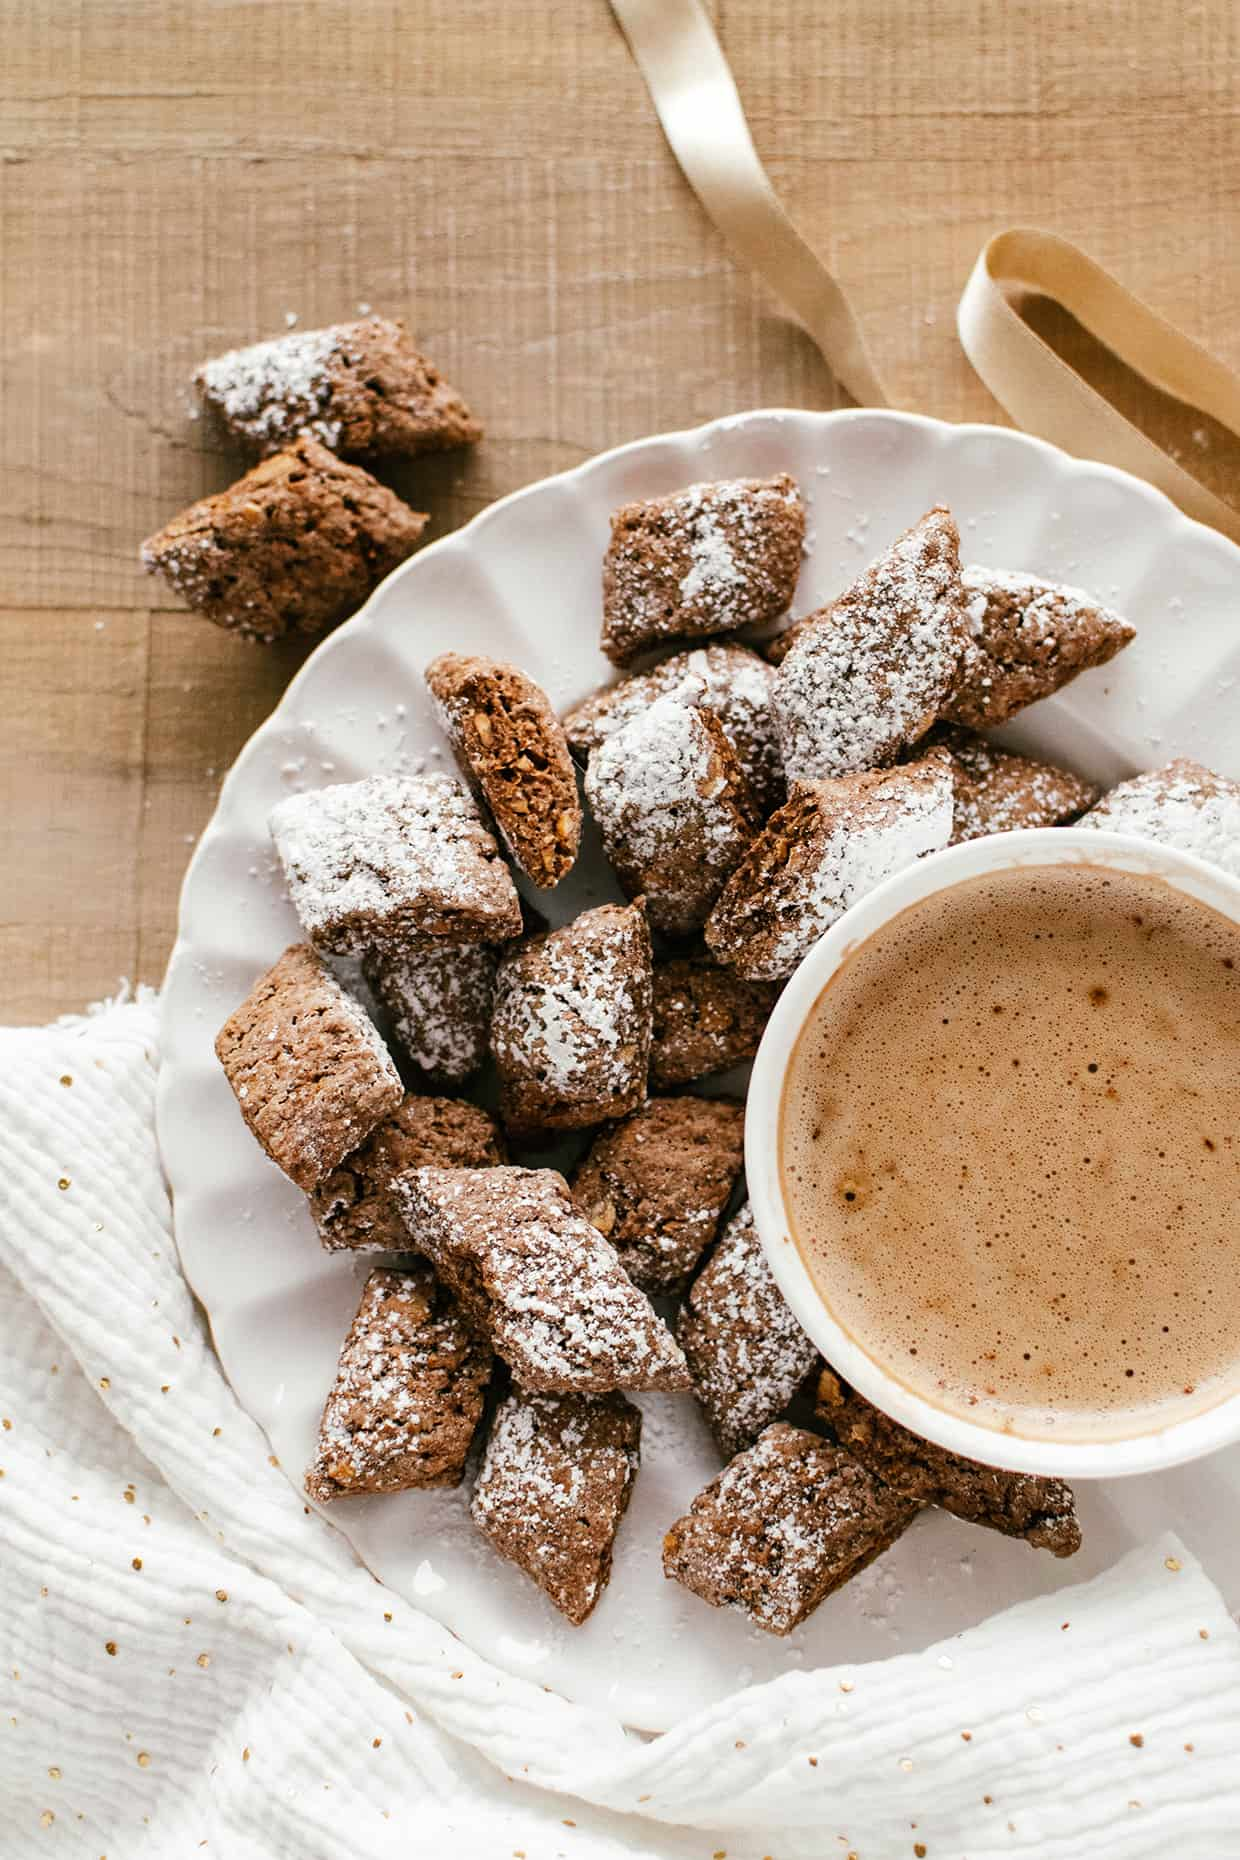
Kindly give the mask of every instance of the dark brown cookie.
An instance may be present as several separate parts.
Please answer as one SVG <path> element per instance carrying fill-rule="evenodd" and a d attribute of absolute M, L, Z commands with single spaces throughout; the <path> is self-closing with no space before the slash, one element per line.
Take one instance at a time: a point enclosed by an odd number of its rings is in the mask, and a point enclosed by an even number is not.
<path fill-rule="evenodd" d="M 604 561 L 602 650 L 614 663 L 623 664 L 648 647 L 669 641 L 729 633 L 745 625 L 766 625 L 780 616 L 790 603 L 799 572 L 806 516 L 797 485 L 786 473 L 767 479 L 740 479 L 698 484 L 662 499 L 626 505 L 613 515 L 611 541 Z"/>
<path fill-rule="evenodd" d="M 506 1162 L 506 1151 L 499 1128 L 487 1112 L 462 1099 L 407 1095 L 397 1110 L 376 1127 L 367 1140 L 319 1183 L 310 1199 L 321 1242 L 327 1250 L 355 1249 L 408 1250 L 408 1233 L 389 1193 L 395 1177 L 412 1168 L 427 1166 L 481 1168 Z"/>
<path fill-rule="evenodd" d="M 701 683 L 688 679 L 682 693 L 669 693 L 592 751 L 584 789 L 608 857 L 627 896 L 643 896 L 651 925 L 672 937 L 686 936 L 701 927 L 725 882 L 757 832 L 757 824 L 735 754 L 717 717 L 693 703 Z"/>
<path fill-rule="evenodd" d="M 482 796 L 515 863 L 538 887 L 553 887 L 570 871 L 577 857 L 582 823 L 575 770 L 562 726 L 542 689 L 515 666 L 480 656 L 447 653 L 427 665 L 424 676 L 463 772 Z"/>
<path fill-rule="evenodd" d="M 655 1090 L 665 1090 L 732 1066 L 754 1056 L 778 993 L 777 984 L 749 981 L 701 956 L 669 960 L 654 967 L 653 1037 L 650 1064 L 650 1083 Z"/>
<path fill-rule="evenodd" d="M 1067 770 L 1001 750 L 980 736 L 956 726 L 939 726 L 924 743 L 946 749 L 952 760 L 954 796 L 952 845 L 1004 831 L 1054 826 L 1075 820 L 1097 797 L 1097 789 Z"/>
<path fill-rule="evenodd" d="M 779 665 L 773 699 L 786 776 L 790 782 L 827 779 L 884 766 L 931 729 L 954 685 L 966 640 L 955 522 L 947 510 L 937 506 L 906 532 L 847 590 L 802 628 Z"/>
<path fill-rule="evenodd" d="M 439 937 L 458 943 L 494 943 L 519 936 L 522 924 L 519 897 L 495 841 L 463 785 L 440 772 L 419 776 L 385 775 L 291 795 L 272 810 L 270 828 L 300 921 L 316 947 L 337 954 L 400 951 L 411 940 Z"/>
<path fill-rule="evenodd" d="M 292 443 L 304 431 L 339 456 L 370 458 L 410 455 L 471 444 L 483 436 L 481 427 L 457 392 L 442 380 L 433 364 L 417 349 L 400 321 L 373 315 L 359 321 L 288 334 L 223 354 L 201 365 L 194 379 L 203 399 L 237 437 L 266 454 Z"/>
<path fill-rule="evenodd" d="M 475 1170 L 420 1168 L 398 1178 L 393 1189 L 413 1248 L 425 1254 L 509 1367 L 518 1386 L 531 1391 L 603 1393 L 613 1389 L 685 1389 L 689 1384 L 683 1358 L 666 1326 L 624 1272 L 613 1249 L 574 1206 L 565 1180 L 555 1171 L 506 1167 Z"/>
<path fill-rule="evenodd" d="M 736 1457 L 694 1500 L 688 1514 L 675 1523 L 664 1538 L 663 1572 L 712 1605 L 737 1608 L 757 1627 L 784 1636 L 806 1619 L 822 1602 L 892 1544 L 916 1515 L 918 1506 L 871 1477 L 855 1459 L 811 1433 L 778 1422 L 764 1430 L 754 1445 Z"/>
<path fill-rule="evenodd" d="M 651 1031 L 652 976 L 650 942 L 641 902 L 627 907 L 607 905 L 585 913 L 563 928 L 528 939 L 500 962 L 491 1032 L 492 1051 L 501 1081 L 501 1115 L 510 1134 L 529 1136 L 546 1130 L 581 1128 L 627 1114 L 645 1099 Z"/>
<path fill-rule="evenodd" d="M 1137 835 L 1195 854 L 1240 879 L 1240 783 L 1220 775 L 1189 758 L 1180 758 L 1157 770 L 1149 771 L 1122 783 L 1110 792 L 1078 823 L 1083 826 Z"/>
<path fill-rule="evenodd" d="M 996 727 L 1031 703 L 1054 693 L 1084 671 L 1107 662 L 1135 637 L 1135 628 L 1079 590 L 1018 573 L 969 566 L 962 575 L 968 638 L 955 687 L 940 714 L 948 721 L 976 728 Z"/>
<path fill-rule="evenodd" d="M 346 992 L 309 946 L 295 945 L 259 979 L 216 1036 L 215 1050 L 247 1123 L 266 1154 L 307 1194 L 401 1104 L 404 1089 L 380 1036 L 361 1006 Z"/>
<path fill-rule="evenodd" d="M 967 1520 L 1066 1558 L 1080 1548 L 1081 1536 L 1071 1488 L 1061 1480 L 1011 1472 L 973 1461 L 932 1444 L 880 1412 L 829 1369 L 824 1369 L 817 1385 L 817 1413 L 844 1448 L 884 1484 L 919 1505 L 934 1505 Z"/>
<path fill-rule="evenodd" d="M 323 1411 L 315 1460 L 305 1478 L 306 1493 L 323 1504 L 339 1497 L 459 1484 L 481 1412 L 492 1365 L 491 1351 L 462 1316 L 456 1304 L 424 1263 L 408 1271 L 376 1270 L 367 1279 L 357 1312 L 342 1349 L 337 1374 Z"/>
<path fill-rule="evenodd" d="M 159 574 L 186 603 L 220 627 L 268 642 L 290 633 L 315 634 L 354 613 L 384 577 L 412 552 L 428 519 L 408 506 L 361 468 L 346 464 L 308 437 L 264 460 L 229 488 L 187 508 L 141 545 L 141 560 L 147 571 Z"/>
<path fill-rule="evenodd" d="M 477 1071 L 486 1058 L 499 952 L 495 946 L 418 939 L 403 943 L 391 953 L 370 952 L 363 960 L 364 976 L 390 1022 L 392 1038 L 410 1064 L 429 1081 L 460 1085 Z"/>
<path fill-rule="evenodd" d="M 501 1403 L 493 1420 L 471 1505 L 472 1520 L 496 1550 L 530 1577 L 569 1621 L 579 1626 L 592 1612 L 609 1581 L 615 1537 L 627 1508 L 640 1460 L 641 1412 L 621 1395 L 533 1394 L 514 1389 Z"/>
<path fill-rule="evenodd" d="M 621 1263 L 636 1285 L 651 1294 L 682 1290 L 704 1249 L 710 1244 L 743 1164 L 744 1106 L 728 1100 L 684 1096 L 650 1100 L 626 1119 L 598 1135 L 572 1182 L 576 1205 L 617 1250 Z"/>
<path fill-rule="evenodd" d="M 594 693 L 564 716 L 564 729 L 571 750 L 584 756 L 649 708 L 659 697 L 681 692 L 690 681 L 695 689 L 695 703 L 717 716 L 736 754 L 749 795 L 763 818 L 784 799 L 785 785 L 771 701 L 775 669 L 751 649 L 734 642 L 715 642 L 670 656 L 649 671 L 632 675 Z"/>
<path fill-rule="evenodd" d="M 778 979 L 788 976 L 816 941 L 857 897 L 917 858 L 948 845 L 953 825 L 953 786 L 949 757 L 941 749 L 902 768 L 794 785 L 789 801 L 776 812 L 728 881 L 705 927 L 706 943 L 719 960 L 750 979 Z"/>
<path fill-rule="evenodd" d="M 791 1312 L 771 1272 L 757 1235 L 749 1203 L 745 1203 L 727 1226 L 693 1286 L 677 1330 L 701 1408 L 726 1459 L 750 1447 L 764 1429 L 783 1415 L 818 1361 L 818 1352 Z"/>

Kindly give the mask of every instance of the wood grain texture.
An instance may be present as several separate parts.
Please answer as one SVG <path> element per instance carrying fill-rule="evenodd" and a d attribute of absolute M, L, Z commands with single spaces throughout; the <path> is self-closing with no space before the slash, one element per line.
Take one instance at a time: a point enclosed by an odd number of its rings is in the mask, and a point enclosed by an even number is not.
<path fill-rule="evenodd" d="M 490 437 L 473 458 L 441 458 L 395 478 L 443 532 L 508 490 L 627 439 L 757 404 L 838 405 L 837 389 L 807 341 L 729 257 L 680 177 L 604 0 L 288 0 L 260 7 L 236 0 L 0 0 L 0 391 L 0 881 L 4 1019 L 37 1020 L 113 989 L 121 975 L 156 982 L 172 941 L 179 877 L 230 759 L 273 704 L 305 650 L 248 648 L 179 613 L 136 568 L 135 545 L 179 506 L 234 477 L 241 459 L 190 414 L 186 383 L 200 357 L 239 341 L 351 315 L 362 302 L 402 315 L 486 418 Z M 954 339 L 954 303 L 983 237 L 1002 225 L 1034 222 L 1068 234 L 1230 363 L 1239 366 L 1240 18 L 1230 0 L 1077 6 L 1073 0 L 843 0 L 717 0 L 713 10 L 772 180 L 854 297 L 879 368 L 900 404 L 952 418 L 996 417 Z M 1180 409 L 1144 403 L 1138 385 L 1130 402 L 1162 434 L 1184 424 Z M 1050 315 L 1047 332 L 1105 372 L 1077 331 Z"/>

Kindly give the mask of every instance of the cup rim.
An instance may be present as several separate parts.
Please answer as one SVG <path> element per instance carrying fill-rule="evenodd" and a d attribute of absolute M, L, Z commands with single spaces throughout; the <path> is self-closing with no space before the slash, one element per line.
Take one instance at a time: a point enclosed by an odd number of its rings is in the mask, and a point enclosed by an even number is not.
<path fill-rule="evenodd" d="M 1017 1472 L 1089 1479 L 1151 1472 L 1193 1460 L 1240 1439 L 1240 1387 L 1209 1408 L 1146 1433 L 1091 1441 L 1060 1441 L 987 1427 L 937 1407 L 896 1379 L 841 1327 L 814 1286 L 791 1234 L 780 1183 L 779 1118 L 787 1067 L 801 1030 L 824 988 L 851 954 L 905 909 L 971 878 L 1037 865 L 1093 864 L 1166 881 L 1240 925 L 1240 882 L 1218 866 L 1163 843 L 1101 829 L 1063 827 L 1018 830 L 972 840 L 927 856 L 887 878 L 854 903 L 807 953 L 784 987 L 766 1027 L 753 1063 L 747 1106 L 745 1144 L 747 1186 L 753 1218 L 763 1251 L 787 1304 L 829 1365 L 877 1408 L 932 1443 L 969 1458 Z"/>

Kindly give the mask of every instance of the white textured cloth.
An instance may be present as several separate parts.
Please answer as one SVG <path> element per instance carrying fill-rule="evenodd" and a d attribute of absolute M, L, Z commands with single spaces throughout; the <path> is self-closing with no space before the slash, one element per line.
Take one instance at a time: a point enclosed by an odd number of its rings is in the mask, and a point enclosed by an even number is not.
<path fill-rule="evenodd" d="M 204 1322 L 179 1272 L 153 1131 L 157 1021 L 147 998 L 44 1030 L 0 1032 L 0 1856 L 271 1860 L 496 1860 L 625 1855 L 664 1860 L 858 1859 L 1007 1860 L 1143 1860 L 1172 1853 L 1222 1860 L 1240 1855 L 1240 1635 L 1210 1582 L 1173 1537 L 1150 1546 L 1087 1585 L 1018 1607 L 937 1648 L 853 1669 L 792 1674 L 684 1722 L 654 1742 L 501 1672 L 372 1580 L 337 1533 L 305 1509 L 221 1375 Z"/>

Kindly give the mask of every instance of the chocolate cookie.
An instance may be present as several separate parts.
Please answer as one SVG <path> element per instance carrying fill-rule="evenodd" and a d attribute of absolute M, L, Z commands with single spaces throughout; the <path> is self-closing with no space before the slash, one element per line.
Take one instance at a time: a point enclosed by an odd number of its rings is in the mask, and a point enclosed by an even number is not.
<path fill-rule="evenodd" d="M 339 1497 L 459 1484 L 483 1406 L 484 1392 L 491 1370 L 492 1354 L 424 1263 L 408 1271 L 376 1270 L 367 1279 L 322 1416 L 315 1459 L 305 1478 L 306 1493 L 323 1504 Z"/>
<path fill-rule="evenodd" d="M 413 343 L 401 322 L 373 315 L 359 321 L 288 334 L 223 354 L 201 365 L 194 378 L 202 398 L 237 437 L 266 454 L 292 443 L 304 431 L 339 456 L 370 458 L 410 455 L 471 444 L 483 436 L 481 427 L 464 402 Z"/>
<path fill-rule="evenodd" d="M 1066 1558 L 1080 1548 L 1081 1534 L 1071 1488 L 1064 1481 L 1007 1471 L 968 1459 L 932 1444 L 880 1412 L 829 1369 L 824 1369 L 817 1385 L 817 1413 L 843 1447 L 885 1485 L 917 1504 L 938 1506 L 957 1516 Z"/>
<path fill-rule="evenodd" d="M 613 515 L 611 541 L 604 561 L 602 650 L 614 663 L 623 664 L 648 647 L 667 641 L 728 633 L 746 625 L 764 626 L 782 615 L 791 600 L 799 572 L 806 516 L 797 485 L 786 473 L 767 479 L 742 479 L 696 484 L 670 496 L 622 507 Z"/>
<path fill-rule="evenodd" d="M 725 1228 L 715 1248 L 694 1283 L 677 1329 L 698 1401 L 724 1456 L 728 1459 L 750 1446 L 768 1425 L 782 1416 L 818 1361 L 818 1352 L 791 1312 L 776 1283 L 757 1236 L 749 1203 L 745 1203 Z"/>
<path fill-rule="evenodd" d="M 482 796 L 515 863 L 538 887 L 553 887 L 571 870 L 577 855 L 582 825 L 575 770 L 562 727 L 542 689 L 513 665 L 475 655 L 447 653 L 429 663 L 424 674 L 444 728 L 465 774 Z"/>
<path fill-rule="evenodd" d="M 1159 769 L 1137 776 L 1112 790 L 1079 822 L 1080 826 L 1132 834 L 1190 852 L 1240 879 L 1240 783 L 1230 780 L 1187 758 L 1180 758 Z"/>
<path fill-rule="evenodd" d="M 655 1090 L 665 1090 L 753 1058 L 779 991 L 774 983 L 747 980 L 701 956 L 673 959 L 654 966 L 653 1037 L 650 1062 L 650 1084 Z"/>
<path fill-rule="evenodd" d="M 689 1513 L 675 1523 L 664 1538 L 663 1572 L 712 1605 L 740 1609 L 757 1628 L 786 1636 L 825 1600 L 892 1544 L 916 1515 L 918 1506 L 872 1477 L 855 1459 L 811 1433 L 778 1422 L 768 1428 L 693 1500 Z"/>
<path fill-rule="evenodd" d="M 1001 750 L 975 733 L 951 726 L 939 726 L 925 741 L 927 746 L 943 747 L 951 757 L 954 794 L 952 845 L 1004 831 L 1055 826 L 1074 820 L 1096 799 L 1098 790 L 1066 769 Z"/>
<path fill-rule="evenodd" d="M 270 828 L 300 921 L 316 947 L 339 955 L 398 950 L 411 939 L 443 938 L 460 943 L 497 942 L 520 935 L 522 921 L 518 895 L 496 844 L 464 786 L 444 774 L 416 776 L 381 775 L 289 796 L 271 812 Z"/>
<path fill-rule="evenodd" d="M 315 634 L 351 615 L 385 576 L 411 553 L 429 519 L 413 510 L 361 468 L 343 462 L 307 436 L 261 462 L 231 487 L 191 505 L 141 545 L 140 558 L 147 571 L 159 574 L 186 604 L 223 628 L 266 642 L 291 634 Z"/>
<path fill-rule="evenodd" d="M 1083 671 L 1106 663 L 1135 637 L 1135 628 L 1079 590 L 1020 573 L 969 567 L 961 574 L 968 635 L 956 685 L 941 713 L 945 720 L 976 728 L 996 727 L 1030 704 L 1062 688 Z"/>
<path fill-rule="evenodd" d="M 326 1250 L 359 1249 L 407 1251 L 408 1233 L 390 1195 L 392 1181 L 402 1172 L 425 1165 L 481 1168 L 507 1161 L 501 1132 L 488 1113 L 465 1100 L 445 1097 L 420 1097 L 409 1093 L 396 1111 L 377 1126 L 365 1142 L 319 1182 L 310 1199 L 321 1242 Z"/>
<path fill-rule="evenodd" d="M 774 670 L 753 650 L 734 642 L 717 642 L 673 655 L 645 673 L 634 674 L 593 694 L 564 716 L 564 730 L 571 750 L 583 756 L 642 714 L 659 698 L 693 688 L 695 704 L 717 716 L 737 757 L 751 801 L 763 818 L 784 799 L 785 786 L 772 705 Z"/>
<path fill-rule="evenodd" d="M 931 729 L 953 688 L 966 642 L 956 526 L 949 511 L 938 506 L 902 535 L 848 590 L 801 627 L 778 668 L 773 703 L 788 781 L 824 780 L 886 765 Z"/>
<path fill-rule="evenodd" d="M 266 1154 L 307 1194 L 401 1104 L 404 1089 L 380 1036 L 362 1008 L 344 989 L 308 946 L 291 946 L 257 982 L 217 1035 L 214 1048 L 245 1119 Z"/>
<path fill-rule="evenodd" d="M 917 858 L 948 845 L 953 826 L 953 782 L 948 755 L 940 749 L 902 768 L 794 785 L 789 801 L 777 811 L 727 883 L 705 927 L 706 942 L 718 959 L 751 979 L 778 979 L 789 975 L 812 946 L 849 905 L 881 881 Z"/>
<path fill-rule="evenodd" d="M 581 1128 L 626 1114 L 644 1100 L 651 1034 L 652 973 L 649 934 L 640 902 L 628 907 L 606 905 L 585 913 L 563 928 L 530 938 L 503 959 L 498 973 L 491 1033 L 492 1051 L 501 1082 L 500 1114 L 510 1133 L 528 1136 L 547 1130 Z"/>
<path fill-rule="evenodd" d="M 393 1190 L 413 1247 L 426 1255 L 478 1327 L 486 1331 L 520 1387 L 530 1391 L 603 1393 L 613 1389 L 683 1389 L 689 1385 L 682 1355 L 665 1325 L 622 1269 L 614 1249 L 574 1207 L 565 1179 L 554 1171 L 503 1167 L 484 1169 L 419 1168 L 396 1179 Z"/>
<path fill-rule="evenodd" d="M 515 1389 L 501 1402 L 493 1421 L 471 1505 L 472 1520 L 496 1550 L 530 1577 L 569 1621 L 578 1626 L 590 1616 L 609 1580 L 614 1542 L 629 1501 L 640 1460 L 641 1412 L 621 1395 L 531 1394 Z"/>
<path fill-rule="evenodd" d="M 409 1063 L 429 1081 L 460 1085 L 477 1071 L 486 1059 L 499 953 L 494 946 L 418 939 L 405 942 L 392 952 L 369 952 L 362 961 L 366 980 L 391 1024 L 392 1037 Z"/>
<path fill-rule="evenodd" d="M 643 896 L 651 925 L 670 936 L 686 936 L 702 926 L 724 883 L 758 829 L 735 754 L 717 717 L 692 702 L 700 687 L 688 680 L 683 692 L 663 697 L 592 751 L 584 789 L 607 855 L 627 896 Z"/>
<path fill-rule="evenodd" d="M 575 1204 L 616 1249 L 621 1263 L 635 1283 L 650 1294 L 682 1290 L 704 1249 L 710 1244 L 743 1164 L 744 1106 L 728 1100 L 684 1096 L 650 1100 L 626 1119 L 598 1135 L 572 1183 Z"/>

